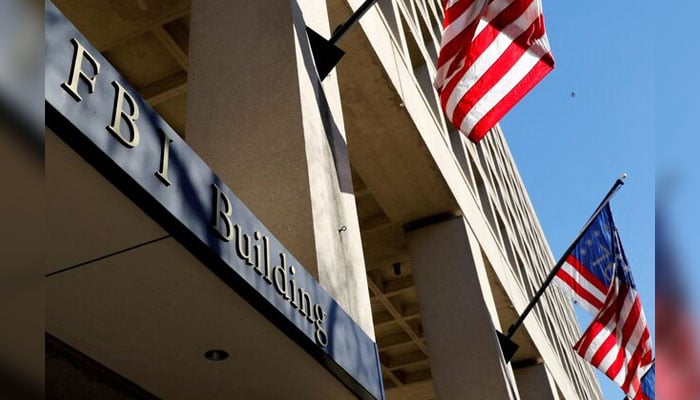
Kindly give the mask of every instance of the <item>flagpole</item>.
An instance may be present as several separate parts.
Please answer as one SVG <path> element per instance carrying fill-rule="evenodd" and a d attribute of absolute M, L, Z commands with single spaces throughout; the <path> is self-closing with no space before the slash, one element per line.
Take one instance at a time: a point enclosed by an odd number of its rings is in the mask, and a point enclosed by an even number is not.
<path fill-rule="evenodd" d="M 346 34 L 349 30 L 366 12 L 377 0 L 366 0 L 349 18 L 346 22 L 338 26 L 329 40 L 330 43 L 335 44 Z"/>
<path fill-rule="evenodd" d="M 510 325 L 505 335 L 497 332 L 506 361 L 508 363 L 517 350 L 518 345 L 511 340 L 513 336 L 524 321 L 527 316 L 537 303 L 545 291 L 565 262 L 567 257 L 573 250 L 576 246 L 578 242 L 598 216 L 603 209 L 610 201 L 619 188 L 623 185 L 627 174 L 623 174 L 618 178 L 604 198 L 595 210 L 582 229 L 565 251 L 544 281 L 541 286 L 523 312 L 514 323 Z"/>
<path fill-rule="evenodd" d="M 306 29 L 315 64 L 320 80 L 323 80 L 338 63 L 345 53 L 343 50 L 336 46 L 337 42 L 348 32 L 378 0 L 365 0 L 351 16 L 342 24 L 336 28 L 330 39 L 326 39 L 321 35 L 307 26 Z"/>

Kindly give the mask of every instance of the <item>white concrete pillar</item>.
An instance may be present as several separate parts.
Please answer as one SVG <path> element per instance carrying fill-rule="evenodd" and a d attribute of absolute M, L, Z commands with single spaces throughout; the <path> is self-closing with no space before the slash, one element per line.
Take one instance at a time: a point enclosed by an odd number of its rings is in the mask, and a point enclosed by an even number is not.
<path fill-rule="evenodd" d="M 253 212 L 319 281 L 348 313 L 373 337 L 373 327 L 358 223 L 337 82 L 333 76 L 319 83 L 305 32 L 306 24 L 323 34 L 329 31 L 325 2 L 308 0 L 274 1 L 225 1 L 193 0 L 190 31 L 187 121 L 186 139 L 194 149 L 223 179 Z"/>
<path fill-rule="evenodd" d="M 541 363 L 514 370 L 515 377 L 519 391 L 522 400 L 560 400 L 556 387 L 551 377 L 544 364 Z"/>
<path fill-rule="evenodd" d="M 484 264 L 475 262 L 475 257 L 481 257 L 479 250 L 470 246 L 469 230 L 463 218 L 460 217 L 414 230 L 407 233 L 409 255 L 414 273 L 422 324 L 424 328 L 437 398 L 441 400 L 464 399 L 517 399 L 517 393 L 508 378 L 507 367 L 503 360 L 490 313 L 482 291 L 482 285 L 488 286 L 488 282 L 480 282 L 478 268 Z"/>

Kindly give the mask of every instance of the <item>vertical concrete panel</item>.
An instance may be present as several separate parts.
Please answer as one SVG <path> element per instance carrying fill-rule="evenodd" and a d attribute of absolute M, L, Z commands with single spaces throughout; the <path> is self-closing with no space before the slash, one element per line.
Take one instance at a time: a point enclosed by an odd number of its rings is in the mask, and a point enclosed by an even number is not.
<path fill-rule="evenodd" d="M 313 275 L 317 274 L 308 175 L 295 54 L 292 10 L 288 2 L 275 2 L 273 9 L 267 1 L 221 1 L 193 0 L 190 30 L 188 93 L 187 142 L 224 180 L 244 202 L 305 266 Z"/>
<path fill-rule="evenodd" d="M 190 34 L 190 68 L 188 80 L 188 97 L 187 140 L 256 215 L 304 265 L 370 336 L 374 336 L 362 251 L 337 83 L 333 76 L 322 83 L 318 81 L 305 30 L 306 24 L 325 34 L 329 30 L 325 4 L 310 0 L 273 2 L 245 1 L 217 2 L 205 0 L 193 0 Z"/>
<path fill-rule="evenodd" d="M 374 332 L 355 200 L 337 76 L 334 70 L 322 83 L 318 78 L 305 30 L 307 26 L 326 37 L 330 37 L 329 21 L 325 2 L 314 0 L 291 0 L 293 10 L 298 78 L 300 90 L 308 167 L 312 210 L 314 222 L 319 281 L 358 323 L 370 337 L 374 338 Z"/>
<path fill-rule="evenodd" d="M 544 364 L 539 364 L 515 370 L 515 377 L 519 390 L 520 395 L 522 400 L 559 400 L 555 385 Z"/>
<path fill-rule="evenodd" d="M 436 393 L 440 400 L 463 399 L 513 399 L 518 398 L 507 377 L 507 367 L 503 361 L 491 317 L 483 297 L 475 260 L 480 254 L 475 250 L 473 255 L 469 242 L 467 226 L 461 217 L 408 232 L 408 248 L 415 279 L 422 322 L 425 332 Z"/>

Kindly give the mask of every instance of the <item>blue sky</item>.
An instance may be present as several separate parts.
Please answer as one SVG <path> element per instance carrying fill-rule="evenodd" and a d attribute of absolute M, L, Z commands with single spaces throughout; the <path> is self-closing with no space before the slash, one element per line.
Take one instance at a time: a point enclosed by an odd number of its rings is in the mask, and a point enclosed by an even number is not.
<path fill-rule="evenodd" d="M 642 299 L 645 313 L 654 337 L 654 218 L 656 167 L 655 132 L 659 127 L 655 54 L 655 31 L 653 23 L 660 20 L 650 14 L 651 2 L 562 1 L 544 0 L 545 20 L 556 63 L 555 70 L 502 120 L 501 124 L 555 257 L 559 258 L 618 176 L 625 171 L 630 177 L 612 201 L 613 214 Z M 598 374 L 605 399 L 623 399 L 624 393 L 604 375 Z M 583 330 L 591 319 L 586 317 L 581 320 Z"/>

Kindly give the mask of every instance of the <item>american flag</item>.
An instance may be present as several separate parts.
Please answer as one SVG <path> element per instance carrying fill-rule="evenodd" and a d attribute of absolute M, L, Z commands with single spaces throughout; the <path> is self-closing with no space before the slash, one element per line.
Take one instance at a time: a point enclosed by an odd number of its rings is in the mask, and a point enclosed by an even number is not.
<path fill-rule="evenodd" d="M 553 68 L 554 62 L 545 30 L 541 0 L 443 0 L 444 18 L 440 53 L 438 59 L 435 86 L 439 93 L 442 108 L 449 121 L 476 143 L 528 92 Z"/>
<path fill-rule="evenodd" d="M 564 263 L 557 273 L 555 283 L 571 296 L 574 302 L 593 314 L 598 313 L 602 307 L 612 280 L 614 263 L 613 250 L 613 221 L 609 204 L 603 208 L 576 245 L 571 253 L 567 255 Z"/>
<path fill-rule="evenodd" d="M 640 389 L 641 379 L 652 363 L 652 346 L 650 334 L 632 275 L 613 220 L 609 204 L 607 204 L 581 238 L 563 266 L 557 273 L 558 285 L 566 287 L 574 299 L 586 308 L 597 313 L 593 321 L 573 347 L 581 356 L 619 385 L 629 398 L 636 400 L 644 400 L 648 399 Z M 600 293 L 604 293 L 601 301 Z"/>
<path fill-rule="evenodd" d="M 620 386 L 630 399 L 637 400 L 649 400 L 641 389 L 641 379 L 649 367 L 652 361 L 652 352 L 651 339 L 639 298 L 634 286 L 621 277 L 615 277 L 604 306 L 576 344 L 574 348 L 579 354 Z"/>

